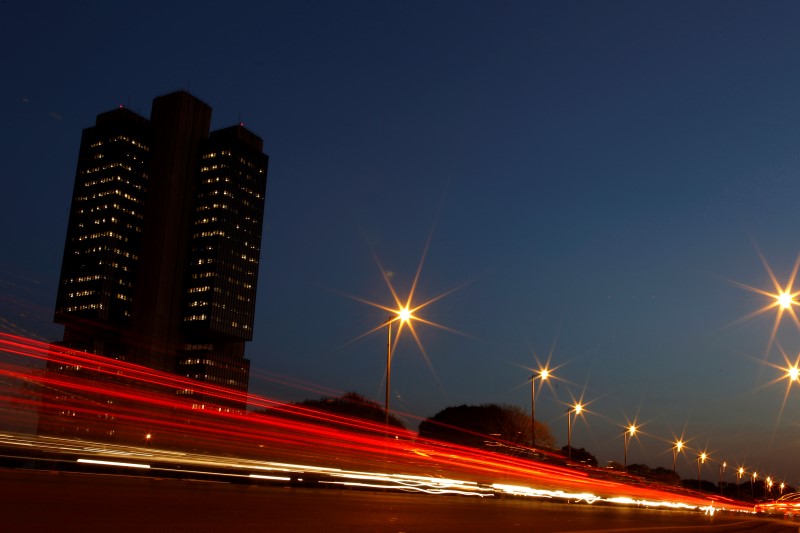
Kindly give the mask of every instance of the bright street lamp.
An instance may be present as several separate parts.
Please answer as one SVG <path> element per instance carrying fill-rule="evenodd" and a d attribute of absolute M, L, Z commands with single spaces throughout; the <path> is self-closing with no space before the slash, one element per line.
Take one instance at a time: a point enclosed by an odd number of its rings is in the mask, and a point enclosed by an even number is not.
<path fill-rule="evenodd" d="M 719 469 L 719 476 L 718 485 L 720 493 L 721 495 L 722 493 L 722 474 L 724 473 L 726 466 L 727 468 L 727 463 L 728 462 L 724 461 L 720 464 Z"/>
<path fill-rule="evenodd" d="M 776 295 L 776 302 L 780 308 L 786 310 L 791 308 L 794 303 L 795 305 L 794 295 L 787 291 L 786 292 L 782 292 Z"/>
<path fill-rule="evenodd" d="M 754 471 L 752 476 L 751 489 L 751 495 L 754 500 L 754 485 L 757 478 L 757 472 Z"/>
<path fill-rule="evenodd" d="M 636 434 L 637 428 L 634 424 L 630 424 L 629 426 L 623 435 L 624 439 L 624 468 L 627 472 L 627 455 L 628 445 L 631 438 Z"/>
<path fill-rule="evenodd" d="M 413 317 L 412 311 L 406 306 L 395 311 L 396 317 L 391 317 L 384 323 L 388 326 L 387 345 L 386 382 L 385 393 L 385 423 L 388 428 L 389 423 L 390 403 L 391 371 L 391 365 L 393 352 L 392 337 L 392 325 L 395 321 L 399 321 L 402 325 L 410 321 Z"/>
<path fill-rule="evenodd" d="M 534 373 L 530 378 L 531 384 L 531 447 L 535 449 L 535 381 L 537 377 L 544 383 L 550 376 L 550 371 L 546 368 L 539 370 L 538 376 Z"/>
<path fill-rule="evenodd" d="M 576 419 L 577 421 L 577 416 L 581 414 L 583 408 L 582 404 L 579 402 L 567 411 L 568 425 L 568 460 L 571 461 L 571 454 L 572 448 L 571 444 L 572 424 L 572 413 L 574 410 Z"/>
<path fill-rule="evenodd" d="M 737 488 L 737 498 L 741 499 L 740 491 L 741 479 L 742 478 L 745 471 L 744 467 L 739 467 L 738 471 Z"/>
<path fill-rule="evenodd" d="M 705 463 L 705 462 L 708 457 L 708 456 L 706 452 L 702 452 L 702 453 L 698 455 L 698 490 L 701 490 L 701 463 Z"/>
<path fill-rule="evenodd" d="M 676 470 L 676 464 L 677 454 L 681 452 L 684 446 L 684 445 L 683 441 L 679 439 L 680 440 L 676 441 L 674 446 L 673 447 L 673 473 L 677 475 Z"/>

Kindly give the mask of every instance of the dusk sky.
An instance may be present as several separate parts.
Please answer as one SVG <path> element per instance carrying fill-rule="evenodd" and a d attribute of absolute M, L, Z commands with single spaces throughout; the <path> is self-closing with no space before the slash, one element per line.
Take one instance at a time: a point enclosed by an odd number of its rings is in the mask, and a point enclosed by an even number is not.
<path fill-rule="evenodd" d="M 382 403 L 387 330 L 358 338 L 386 320 L 387 313 L 358 300 L 393 305 L 375 256 L 402 298 L 407 295 L 430 237 L 414 301 L 419 303 L 452 291 L 418 313 L 447 329 L 416 325 L 431 366 L 409 335 L 400 339 L 392 368 L 392 403 L 412 425 L 451 404 L 507 403 L 530 409 L 530 367 L 549 358 L 561 383 L 537 396 L 537 419 L 549 423 L 560 446 L 566 444 L 566 404 L 582 395 L 590 412 L 574 427 L 573 444 L 593 452 L 601 463 L 623 460 L 622 424 L 637 419 L 646 435 L 631 443 L 628 462 L 671 467 L 670 439 L 684 435 L 693 451 L 677 461 L 682 476 L 696 476 L 695 451 L 800 484 L 800 388 L 788 389 L 776 366 L 786 366 L 781 350 L 794 362 L 800 349 L 800 329 L 786 313 L 771 344 L 775 308 L 750 320 L 739 320 L 771 302 L 739 284 L 775 292 L 760 253 L 785 285 L 800 251 L 800 3 L 787 1 L 558 1 L 210 2 L 45 2 L 9 0 L 0 4 L 2 193 L 0 199 L 0 329 L 41 339 L 60 340 L 61 330 L 52 319 L 81 133 L 100 113 L 122 105 L 148 117 L 152 98 L 184 88 L 213 107 L 212 129 L 242 123 L 262 137 L 270 160 L 254 340 L 248 346 L 252 392 L 290 401 L 355 391 Z M 702 473 L 716 482 L 716 462 Z"/>

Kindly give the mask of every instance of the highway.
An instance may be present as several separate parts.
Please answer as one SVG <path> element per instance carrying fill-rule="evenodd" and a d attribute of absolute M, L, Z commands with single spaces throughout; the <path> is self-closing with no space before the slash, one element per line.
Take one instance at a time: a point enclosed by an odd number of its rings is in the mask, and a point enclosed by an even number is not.
<path fill-rule="evenodd" d="M 660 533 L 701 531 L 708 532 L 798 532 L 798 523 L 719 513 L 709 516 L 697 511 L 673 511 L 581 504 L 553 503 L 512 497 L 498 498 L 416 494 L 362 490 L 289 488 L 225 482 L 193 481 L 152 477 L 60 472 L 18 469 L 0 469 L 0 502 L 3 531 L 145 532 L 160 531 L 177 532 L 240 531 L 358 533 L 477 532 L 527 532 L 656 531 Z"/>
<path fill-rule="evenodd" d="M 0 419 L 13 428 L 15 419 L 39 420 L 39 433 L 0 431 L 0 531 L 321 531 L 325 532 L 516 531 L 556 532 L 603 531 L 698 531 L 799 531 L 795 523 L 756 521 L 752 504 L 715 493 L 696 491 L 674 484 L 655 482 L 610 469 L 592 468 L 540 450 L 535 458 L 422 438 L 414 432 L 371 421 L 300 407 L 250 395 L 251 412 L 198 407 L 175 394 L 176 388 L 188 386 L 172 376 L 90 354 L 60 351 L 49 344 L 0 334 L 0 346 L 11 356 L 0 362 L 0 374 L 8 378 Z M 93 369 L 98 377 L 32 371 L 24 364 L 26 358 L 57 360 L 68 368 Z M 203 393 L 225 396 L 226 391 L 207 386 Z"/>

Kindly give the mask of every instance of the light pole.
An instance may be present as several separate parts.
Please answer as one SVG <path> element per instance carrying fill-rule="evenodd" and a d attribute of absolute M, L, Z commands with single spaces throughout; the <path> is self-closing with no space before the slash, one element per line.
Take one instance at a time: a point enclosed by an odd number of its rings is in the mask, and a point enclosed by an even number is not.
<path fill-rule="evenodd" d="M 571 461 L 571 454 L 572 448 L 571 443 L 572 425 L 572 414 L 573 410 L 575 413 L 576 421 L 578 414 L 579 416 L 583 409 L 582 403 L 577 403 L 567 411 L 568 419 L 568 460 Z"/>
<path fill-rule="evenodd" d="M 754 500 L 754 485 L 757 478 L 757 472 L 754 471 L 753 476 L 752 474 L 751 491 L 751 496 Z"/>
<path fill-rule="evenodd" d="M 737 499 L 741 499 L 740 489 L 741 481 L 742 476 L 743 478 L 744 471 L 745 471 L 743 467 L 738 468 L 737 490 Z"/>
<path fill-rule="evenodd" d="M 784 490 L 785 486 L 785 483 L 783 482 L 781 482 L 779 487 L 780 489 L 780 495 L 781 497 Z"/>
<path fill-rule="evenodd" d="M 769 492 L 770 497 L 771 495 L 771 491 L 773 483 L 773 482 L 770 476 L 769 475 L 766 479 L 766 486 Z M 766 496 L 766 491 L 765 493 L 765 498 Z"/>
<path fill-rule="evenodd" d="M 676 468 L 676 464 L 677 454 L 681 452 L 684 445 L 683 440 L 679 440 L 675 442 L 675 446 L 673 448 L 673 473 L 677 476 Z"/>
<path fill-rule="evenodd" d="M 390 401 L 391 375 L 391 365 L 393 352 L 392 337 L 392 326 L 393 322 L 400 321 L 401 325 L 412 319 L 412 313 L 407 306 L 396 311 L 396 317 L 391 317 L 385 322 L 388 327 L 387 342 L 386 384 L 385 391 L 385 425 L 389 427 Z"/>
<path fill-rule="evenodd" d="M 550 371 L 546 368 L 540 370 L 538 376 L 536 374 L 532 374 L 531 379 L 531 447 L 535 449 L 535 379 L 539 377 L 543 383 L 550 377 Z"/>
<path fill-rule="evenodd" d="M 636 434 L 637 428 L 634 424 L 630 424 L 629 426 L 623 435 L 624 439 L 624 470 L 627 471 L 627 455 L 628 445 L 631 438 Z"/>
<path fill-rule="evenodd" d="M 701 490 L 701 463 L 705 463 L 706 460 L 708 456 L 706 452 L 702 452 L 698 457 L 698 490 Z"/>
<path fill-rule="evenodd" d="M 719 469 L 719 474 L 718 485 L 720 493 L 720 496 L 722 493 L 722 476 L 724 472 L 727 465 L 726 461 L 724 461 L 720 464 Z"/>

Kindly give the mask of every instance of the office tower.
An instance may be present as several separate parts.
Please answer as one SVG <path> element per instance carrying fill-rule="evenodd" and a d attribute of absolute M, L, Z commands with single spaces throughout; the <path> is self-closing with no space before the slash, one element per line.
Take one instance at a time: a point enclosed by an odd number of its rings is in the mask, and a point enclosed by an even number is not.
<path fill-rule="evenodd" d="M 248 388 L 249 360 L 244 357 L 245 342 L 252 339 L 268 162 L 261 139 L 240 124 L 209 133 L 212 108 L 182 90 L 154 99 L 149 120 L 123 107 L 98 115 L 94 126 L 83 130 L 55 312 L 55 321 L 65 326 L 62 346 L 91 352 L 244 392 Z M 201 409 L 208 403 L 229 408 L 244 408 L 244 402 L 202 397 L 188 386 L 175 392 L 192 398 Z"/>

